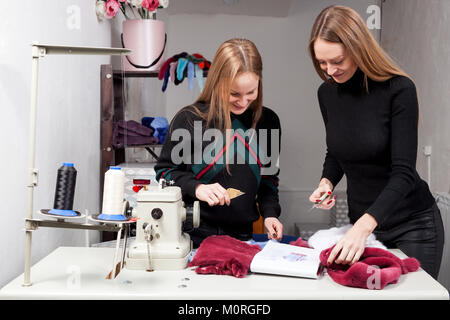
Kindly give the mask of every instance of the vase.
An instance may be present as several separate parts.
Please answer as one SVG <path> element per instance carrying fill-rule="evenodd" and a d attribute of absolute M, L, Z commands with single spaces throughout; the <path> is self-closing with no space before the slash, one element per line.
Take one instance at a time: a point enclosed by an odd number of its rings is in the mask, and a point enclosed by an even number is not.
<path fill-rule="evenodd" d="M 164 60 L 167 37 L 165 30 L 165 25 L 163 21 L 148 19 L 134 19 L 123 21 L 122 27 L 123 32 L 121 36 L 122 46 L 132 51 L 129 55 L 123 56 L 123 71 L 158 71 Z"/>

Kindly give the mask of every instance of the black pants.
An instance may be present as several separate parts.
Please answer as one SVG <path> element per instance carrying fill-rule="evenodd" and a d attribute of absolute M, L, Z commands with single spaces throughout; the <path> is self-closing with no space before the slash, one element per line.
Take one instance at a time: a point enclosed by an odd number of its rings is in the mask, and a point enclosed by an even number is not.
<path fill-rule="evenodd" d="M 431 208 L 414 214 L 410 217 L 409 221 L 388 230 L 379 231 L 375 230 L 374 234 L 386 247 L 399 249 L 408 256 L 416 258 L 420 263 L 422 268 L 436 280 L 438 276 L 443 252 L 444 238 L 444 230 L 440 211 L 435 203 Z"/>
<path fill-rule="evenodd" d="M 199 227 L 194 229 L 192 228 L 192 224 L 186 223 L 183 227 L 183 231 L 189 233 L 190 237 L 193 242 L 193 247 L 198 248 L 203 240 L 209 236 L 214 235 L 228 235 L 239 240 L 244 241 L 250 240 L 252 237 L 252 232 L 253 224 L 242 226 L 219 226 L 203 220 L 201 220 Z"/>

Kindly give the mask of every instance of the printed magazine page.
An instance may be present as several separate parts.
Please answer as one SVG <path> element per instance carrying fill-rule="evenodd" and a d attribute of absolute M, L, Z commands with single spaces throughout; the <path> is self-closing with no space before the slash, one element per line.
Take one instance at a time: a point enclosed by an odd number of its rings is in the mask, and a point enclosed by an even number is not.
<path fill-rule="evenodd" d="M 303 277 L 317 279 L 319 274 L 320 264 L 320 258 L 319 260 L 320 251 L 309 248 L 300 247 L 287 244 L 280 243 L 273 241 L 269 241 L 261 251 L 255 255 L 251 263 L 250 270 L 251 272 L 283 275 L 290 276 Z"/>

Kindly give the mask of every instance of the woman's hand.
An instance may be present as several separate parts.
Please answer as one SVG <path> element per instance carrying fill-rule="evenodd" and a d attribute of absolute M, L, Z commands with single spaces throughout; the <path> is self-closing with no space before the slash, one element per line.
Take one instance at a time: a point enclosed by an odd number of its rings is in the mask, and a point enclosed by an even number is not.
<path fill-rule="evenodd" d="M 327 194 L 328 195 L 323 202 L 319 205 L 317 205 L 317 208 L 330 210 L 328 209 L 330 209 L 335 205 L 337 196 L 335 194 L 335 196 L 331 198 L 327 197 L 332 194 L 333 186 L 331 182 L 328 179 L 324 178 L 320 181 L 318 188 L 315 190 L 313 192 L 309 198 L 309 202 L 310 201 L 315 204 L 320 202 L 321 197 L 325 194 Z"/>
<path fill-rule="evenodd" d="M 201 184 L 196 187 L 195 194 L 198 200 L 207 202 L 210 206 L 221 205 L 227 204 L 229 206 L 231 201 L 228 193 L 225 188 L 223 188 L 218 182 L 213 184 Z"/>
<path fill-rule="evenodd" d="M 331 252 L 327 261 L 328 265 L 334 262 L 338 264 L 348 264 L 352 265 L 358 261 L 364 251 L 367 238 L 373 231 L 377 225 L 376 221 L 370 214 L 366 213 L 361 217 L 359 218 L 353 226 L 335 246 Z"/>
<path fill-rule="evenodd" d="M 273 217 L 269 217 L 264 219 L 264 225 L 267 231 L 268 235 L 268 239 L 274 239 L 278 241 L 281 241 L 283 234 L 283 226 L 281 222 L 276 218 Z"/>

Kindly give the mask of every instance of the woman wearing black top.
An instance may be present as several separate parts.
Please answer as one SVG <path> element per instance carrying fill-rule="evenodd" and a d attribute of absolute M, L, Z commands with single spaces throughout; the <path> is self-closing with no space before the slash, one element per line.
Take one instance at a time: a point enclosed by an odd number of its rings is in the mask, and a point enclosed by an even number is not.
<path fill-rule="evenodd" d="M 314 204 L 325 193 L 329 194 L 345 174 L 347 181 L 347 194 L 350 220 L 353 226 L 336 245 L 331 254 L 328 262 L 352 264 L 358 261 L 364 249 L 367 237 L 373 232 L 388 248 L 398 247 L 406 254 L 419 260 L 423 269 L 437 279 L 439 271 L 443 248 L 443 226 L 439 210 L 427 184 L 419 176 L 415 168 L 416 164 L 418 132 L 418 100 L 414 83 L 401 69 L 397 67 L 375 41 L 359 15 L 351 8 L 340 6 L 332 6 L 323 10 L 316 19 L 311 35 L 309 49 L 315 69 L 324 82 L 318 89 L 319 104 L 325 125 L 327 149 L 321 179 L 318 187 L 309 198 Z M 335 203 L 335 197 L 331 197 L 318 206 L 323 209 L 330 209 Z"/>
<path fill-rule="evenodd" d="M 253 222 L 259 219 L 260 214 L 264 219 L 264 225 L 270 239 L 282 240 L 283 226 L 278 219 L 281 211 L 278 193 L 278 158 L 280 150 L 281 129 L 279 119 L 275 112 L 262 105 L 262 60 L 256 47 L 251 41 L 244 39 L 230 39 L 220 46 L 211 64 L 205 85 L 198 99 L 192 105 L 182 108 L 174 117 L 155 169 L 157 179 L 173 180 L 175 185 L 181 187 L 184 201 L 188 203 L 200 199 L 200 228 L 188 231 L 196 248 L 207 237 L 213 235 L 229 235 L 241 240 L 249 240 L 252 236 Z M 244 193 L 232 200 L 227 191 L 228 187 Z"/>

